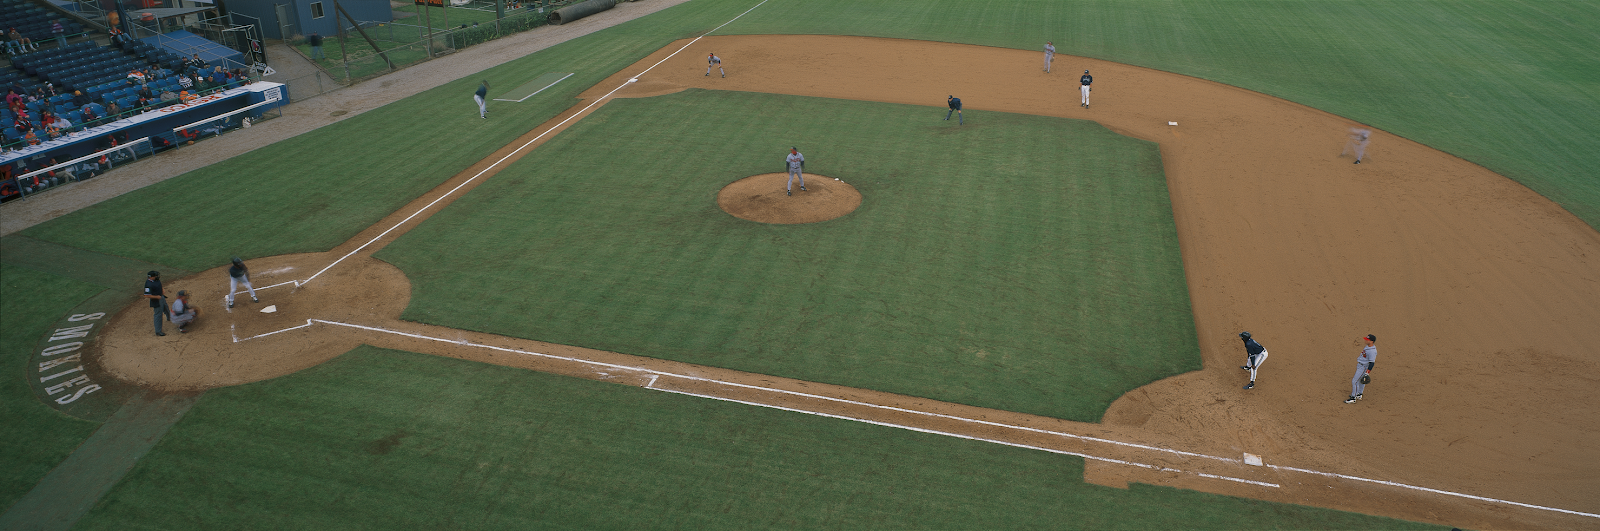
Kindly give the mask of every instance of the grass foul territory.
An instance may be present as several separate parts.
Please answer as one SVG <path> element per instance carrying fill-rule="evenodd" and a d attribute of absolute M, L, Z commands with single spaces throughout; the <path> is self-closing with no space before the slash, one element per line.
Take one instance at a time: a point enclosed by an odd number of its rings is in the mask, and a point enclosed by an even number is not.
<path fill-rule="evenodd" d="M 730 529 L 1440 529 L 1399 520 L 1136 484 L 1125 490 L 1082 483 L 1083 459 L 1078 458 L 437 357 L 363 347 L 327 364 L 280 379 L 210 391 L 76 529 Z"/>
<path fill-rule="evenodd" d="M 1117 135 L 1092 122 L 992 113 L 969 116 L 965 127 L 942 121 L 944 109 L 800 97 L 692 90 L 667 97 L 615 100 L 475 190 L 377 255 L 405 270 L 416 293 L 404 318 L 455 327 L 1093 422 L 1116 397 L 1150 381 L 1200 368 L 1166 185 L 1155 145 Z M 719 209 L 714 200 L 722 186 L 751 175 L 781 171 L 789 147 L 800 146 L 813 179 L 841 178 L 863 194 L 862 207 L 840 219 L 808 225 L 770 225 L 737 219 Z"/>
<path fill-rule="evenodd" d="M 0 327 L 0 401 L 0 451 L 0 509 L 9 508 L 92 433 L 99 424 L 66 416 L 41 403 L 24 378 L 31 374 L 27 366 L 36 343 L 52 331 L 52 326 L 76 305 L 102 291 L 102 287 L 5 263 L 0 266 L 0 320 L 6 324 Z"/>

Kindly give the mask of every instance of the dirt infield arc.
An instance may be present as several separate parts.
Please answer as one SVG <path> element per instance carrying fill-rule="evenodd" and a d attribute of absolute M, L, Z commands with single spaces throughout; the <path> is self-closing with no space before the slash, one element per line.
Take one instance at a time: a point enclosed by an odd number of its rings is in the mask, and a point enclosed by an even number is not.
<path fill-rule="evenodd" d="M 964 99 L 968 124 L 981 124 L 986 110 L 1094 120 L 1122 134 L 1160 143 L 1206 369 L 1150 384 L 1115 402 L 1101 426 L 1070 423 L 851 389 L 826 389 L 867 402 L 887 403 L 1217 456 L 1261 453 L 1268 462 L 1593 513 L 1600 512 L 1600 466 L 1584 446 L 1600 426 L 1599 363 L 1591 347 L 1600 341 L 1600 234 L 1539 195 L 1486 169 L 1379 131 L 1362 166 L 1338 156 L 1350 121 L 1254 92 L 1146 69 L 1058 55 L 1056 74 L 1040 72 L 1034 52 L 937 43 L 831 36 L 709 37 L 667 60 L 688 41 L 673 43 L 582 95 L 598 99 L 657 61 L 665 63 L 614 95 L 641 98 L 696 87 L 927 105 L 932 121 L 949 93 Z M 564 355 L 758 386 L 817 390 L 815 384 L 399 322 L 397 305 L 347 305 L 375 281 L 396 293 L 410 293 L 398 271 L 368 257 L 380 243 L 306 286 L 277 288 L 262 295 L 306 327 L 235 343 L 273 328 L 251 306 L 218 315 L 186 336 L 149 337 L 143 311 L 132 307 L 117 318 L 101 360 L 108 370 L 145 385 L 164 388 L 227 385 L 287 374 L 363 343 L 644 385 L 663 383 L 636 373 L 580 368 L 478 345 Z M 1479 528 L 1592 526 L 1593 518 L 1433 495 L 1226 462 L 1201 466 L 1191 456 L 1143 456 L 1167 467 L 1149 470 L 1091 459 L 1086 476 L 1106 484 L 1135 481 Z M 524 143 L 522 139 L 329 253 L 261 259 L 261 285 L 302 278 L 375 237 Z M 1377 381 L 1361 404 L 1342 405 L 1360 334 L 1380 336 Z M 1274 354 L 1255 391 L 1243 392 L 1237 331 L 1251 330 Z M 728 78 L 701 77 L 696 54 L 713 50 L 730 61 Z M 174 283 L 206 300 L 220 300 L 213 271 Z M 1075 71 L 1095 72 L 1093 108 L 1078 108 Z M 1275 488 L 1182 473 L 1199 466 L 1213 476 L 1243 477 Z"/>

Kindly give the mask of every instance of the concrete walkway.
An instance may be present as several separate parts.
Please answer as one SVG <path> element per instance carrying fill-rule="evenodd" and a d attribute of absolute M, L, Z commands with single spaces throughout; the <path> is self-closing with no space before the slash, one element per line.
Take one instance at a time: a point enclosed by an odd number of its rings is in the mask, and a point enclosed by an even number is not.
<path fill-rule="evenodd" d="M 178 149 L 171 150 L 89 181 L 71 183 L 34 198 L 9 202 L 0 207 L 0 236 L 7 235 L 132 191 L 368 111 L 454 80 L 576 38 L 681 4 L 690 0 L 648 0 L 637 2 L 621 2 L 613 9 L 560 26 L 546 26 L 470 47 L 455 53 L 283 107 L 283 116 L 262 122 L 251 128 Z M 296 71 L 292 64 L 300 56 L 286 47 L 269 56 L 277 64 L 287 58 L 286 71 Z"/>

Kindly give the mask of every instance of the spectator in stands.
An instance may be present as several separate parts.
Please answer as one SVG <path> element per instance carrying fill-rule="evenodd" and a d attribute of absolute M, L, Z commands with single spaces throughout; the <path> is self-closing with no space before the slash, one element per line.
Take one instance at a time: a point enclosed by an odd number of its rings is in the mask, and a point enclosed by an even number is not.
<path fill-rule="evenodd" d="M 136 108 L 142 109 L 150 105 L 151 101 L 150 97 L 145 92 L 141 92 L 137 97 L 136 104 Z"/>
<path fill-rule="evenodd" d="M 25 134 L 23 138 L 27 145 L 32 146 L 38 145 L 40 141 L 34 131 L 30 127 L 30 130 Z"/>
<path fill-rule="evenodd" d="M 89 104 L 90 102 L 89 98 L 83 94 L 81 90 L 77 90 L 79 91 L 75 91 L 72 100 L 75 106 L 81 106 Z"/>
<path fill-rule="evenodd" d="M 224 85 L 227 81 L 227 75 L 222 66 L 215 66 L 210 76 L 210 81 L 215 85 L 219 86 Z"/>
<path fill-rule="evenodd" d="M 9 35 L 11 40 L 18 43 L 23 52 L 32 51 L 36 51 L 38 48 L 37 44 L 33 43 L 30 39 L 22 35 L 15 27 L 10 29 Z"/>
<path fill-rule="evenodd" d="M 130 41 L 131 37 L 114 24 L 110 31 L 110 35 L 113 42 L 118 43 L 124 43 Z M 113 16 L 116 12 L 111 12 Z"/>
<path fill-rule="evenodd" d="M 145 74 L 136 68 L 128 73 L 127 80 L 131 83 L 143 85 L 146 81 Z"/>
<path fill-rule="evenodd" d="M 34 127 L 32 123 L 28 118 L 26 114 L 19 112 L 12 126 L 20 133 L 24 133 L 31 132 Z"/>
<path fill-rule="evenodd" d="M 188 103 L 196 97 L 187 91 L 181 91 L 178 97 L 180 102 L 184 103 Z"/>
<path fill-rule="evenodd" d="M 150 88 L 146 85 L 147 86 L 141 86 L 137 94 L 140 97 L 147 100 L 155 99 L 155 95 L 151 92 Z"/>
<path fill-rule="evenodd" d="M 56 121 L 54 116 L 48 108 L 45 108 L 40 110 L 40 117 L 39 122 L 40 124 L 48 127 Z"/>
<path fill-rule="evenodd" d="M 180 74 L 179 79 L 179 85 L 184 89 L 188 89 L 193 87 L 193 82 L 187 74 Z"/>
<path fill-rule="evenodd" d="M 85 124 L 91 123 L 99 119 L 99 116 L 94 113 L 93 107 L 89 105 L 85 105 L 80 109 L 81 117 L 81 121 Z"/>
<path fill-rule="evenodd" d="M 107 116 L 114 120 L 122 113 L 122 109 L 114 100 L 107 105 Z"/>
<path fill-rule="evenodd" d="M 178 99 L 178 95 L 169 90 L 166 90 L 161 93 L 159 98 L 162 103 L 170 103 Z"/>
<path fill-rule="evenodd" d="M 56 19 L 52 21 L 52 34 L 54 35 L 59 48 L 65 48 L 67 44 L 65 36 L 66 29 L 61 23 L 61 19 Z"/>
<path fill-rule="evenodd" d="M 52 140 L 60 138 L 62 136 L 62 132 L 59 128 L 54 126 L 53 124 L 47 126 L 46 133 L 48 139 Z"/>
<path fill-rule="evenodd" d="M 8 89 L 7 93 L 5 97 L 6 106 L 14 112 L 23 105 L 24 100 L 22 95 L 13 89 Z"/>
<path fill-rule="evenodd" d="M 189 66 L 193 67 L 197 69 L 204 69 L 208 67 L 207 62 L 200 58 L 197 53 L 193 54 L 189 62 Z"/>
<path fill-rule="evenodd" d="M 323 38 L 318 32 L 313 32 L 308 38 L 308 43 L 311 48 L 311 59 L 315 60 L 320 59 L 325 59 L 322 48 L 323 42 Z"/>

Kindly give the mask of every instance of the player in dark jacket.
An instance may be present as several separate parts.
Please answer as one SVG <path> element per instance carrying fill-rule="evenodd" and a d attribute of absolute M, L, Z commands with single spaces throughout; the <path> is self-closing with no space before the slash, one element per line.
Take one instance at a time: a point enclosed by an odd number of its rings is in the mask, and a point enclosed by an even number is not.
<path fill-rule="evenodd" d="M 947 100 L 947 104 L 950 110 L 947 114 L 946 121 L 950 118 L 951 114 L 955 114 L 958 119 L 958 124 L 964 124 L 964 119 L 961 115 L 962 104 L 960 99 L 950 95 Z"/>
<path fill-rule="evenodd" d="M 1239 336 L 1244 343 L 1245 348 L 1247 352 L 1247 365 L 1240 368 L 1250 372 L 1250 382 L 1242 388 L 1248 390 L 1253 388 L 1256 380 L 1257 371 L 1259 367 L 1269 355 L 1263 346 L 1254 340 L 1249 332 L 1240 332 Z"/>

